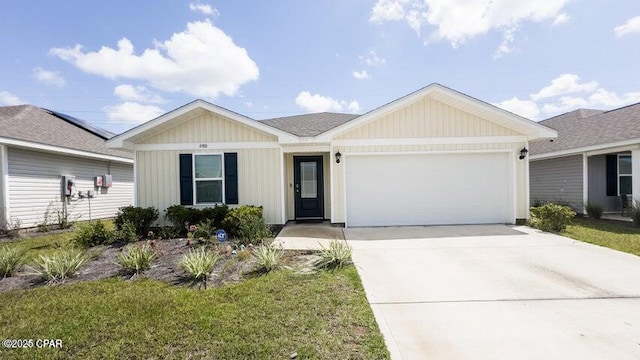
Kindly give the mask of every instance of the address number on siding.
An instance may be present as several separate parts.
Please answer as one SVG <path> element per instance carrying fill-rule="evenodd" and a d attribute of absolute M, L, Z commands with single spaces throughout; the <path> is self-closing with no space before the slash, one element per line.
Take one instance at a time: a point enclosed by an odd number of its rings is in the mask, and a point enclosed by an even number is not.
<path fill-rule="evenodd" d="M 201 144 L 200 143 L 199 148 L 208 148 L 208 144 Z"/>

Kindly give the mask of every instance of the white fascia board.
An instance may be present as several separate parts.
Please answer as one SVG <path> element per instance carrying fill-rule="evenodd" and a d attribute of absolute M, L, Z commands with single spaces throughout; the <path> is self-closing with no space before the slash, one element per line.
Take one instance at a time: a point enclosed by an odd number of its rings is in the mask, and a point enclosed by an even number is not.
<path fill-rule="evenodd" d="M 421 145 L 444 144 L 474 144 L 497 143 L 512 143 L 527 142 L 527 136 L 485 136 L 483 137 L 441 137 L 419 138 L 394 138 L 372 139 L 356 139 L 334 140 L 332 143 L 333 146 L 356 146 L 401 145 Z"/>
<path fill-rule="evenodd" d="M 640 148 L 640 138 L 631 139 L 617 142 L 594 145 L 546 153 L 529 156 L 531 160 L 538 160 L 554 158 L 575 155 L 585 153 L 589 156 L 604 154 L 611 152 L 627 151 Z"/>
<path fill-rule="evenodd" d="M 546 138 L 557 138 L 557 131 L 520 116 L 479 100 L 436 83 L 435 83 L 369 112 L 355 119 L 322 134 L 317 137 L 317 141 L 329 141 L 337 136 L 368 122 L 402 108 L 420 99 L 428 96 L 434 93 L 438 93 L 450 96 L 461 102 L 481 109 L 497 117 L 505 118 L 521 125 L 525 126 L 532 131 L 526 135 L 528 140 L 532 140 Z"/>
<path fill-rule="evenodd" d="M 81 157 L 89 158 L 112 161 L 124 163 L 133 164 L 134 160 L 110 155 L 105 155 L 84 151 L 43 144 L 20 140 L 5 138 L 0 138 L 0 143 L 7 145 L 31 149 L 38 151 L 45 151 Z"/>
<path fill-rule="evenodd" d="M 298 142 L 297 137 L 281 130 L 271 127 L 260 122 L 218 106 L 199 99 L 167 113 L 118 135 L 107 141 L 108 146 L 122 145 L 128 139 L 174 119 L 191 111 L 201 108 L 233 120 L 245 125 L 251 127 L 278 137 L 279 141 L 284 142 Z"/>

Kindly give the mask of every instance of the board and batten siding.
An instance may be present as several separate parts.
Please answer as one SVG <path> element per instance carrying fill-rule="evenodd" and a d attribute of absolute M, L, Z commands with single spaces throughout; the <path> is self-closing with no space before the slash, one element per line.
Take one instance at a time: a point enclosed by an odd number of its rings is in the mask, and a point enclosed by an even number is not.
<path fill-rule="evenodd" d="M 583 159 L 582 155 L 531 161 L 530 164 L 530 196 L 532 205 L 539 202 L 556 202 L 567 203 L 577 212 L 583 213 Z"/>
<path fill-rule="evenodd" d="M 137 193 L 137 205 L 144 207 L 153 206 L 160 211 L 160 222 L 164 221 L 164 210 L 170 206 L 180 204 L 179 171 L 179 155 L 189 153 L 212 153 L 221 154 L 225 152 L 236 152 L 238 156 L 238 191 L 240 204 L 263 206 L 265 222 L 272 224 L 282 224 L 282 198 L 280 149 L 271 149 L 239 149 L 231 150 L 227 149 L 218 151 L 214 149 L 190 150 L 181 151 L 175 150 L 136 151 Z M 212 205 L 201 205 L 204 207 Z"/>
<path fill-rule="evenodd" d="M 235 142 L 262 142 L 277 141 L 275 136 L 247 126 L 213 113 L 206 111 L 173 127 L 148 137 L 137 143 L 144 144 L 196 143 Z"/>
<path fill-rule="evenodd" d="M 432 99 L 425 98 L 373 121 L 367 123 L 337 137 L 337 139 L 367 139 L 400 138 L 443 137 L 490 136 L 516 136 L 521 134 L 490 121 Z"/>
<path fill-rule="evenodd" d="M 132 205 L 134 200 L 133 191 L 133 165 L 130 164 L 41 152 L 17 148 L 8 148 L 8 162 L 9 182 L 8 186 L 10 214 L 11 219 L 20 219 L 22 227 L 34 227 L 43 222 L 45 212 L 49 209 L 50 221 L 55 222 L 56 215 L 55 208 L 62 209 L 61 184 L 61 175 L 75 175 L 76 191 L 84 191 L 93 190 L 95 194 L 90 203 L 91 213 L 91 219 L 106 218 L 114 217 L 120 207 Z M 79 199 L 68 203 L 69 218 L 81 221 L 89 220 L 89 199 Z M 113 186 L 108 189 L 95 189 L 94 184 L 94 177 L 111 173 L 113 180 Z"/>

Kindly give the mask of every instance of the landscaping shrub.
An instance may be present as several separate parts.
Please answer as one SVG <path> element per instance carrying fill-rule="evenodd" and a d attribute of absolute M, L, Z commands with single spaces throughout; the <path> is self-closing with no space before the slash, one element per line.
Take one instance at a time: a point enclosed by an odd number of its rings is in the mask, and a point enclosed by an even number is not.
<path fill-rule="evenodd" d="M 280 267 L 280 262 L 284 252 L 282 249 L 273 245 L 267 245 L 263 244 L 258 246 L 253 249 L 253 254 L 257 261 L 258 269 L 263 271 L 268 272 L 272 271 Z"/>
<path fill-rule="evenodd" d="M 19 231 L 21 227 L 21 220 L 16 218 L 9 221 L 7 221 L 3 218 L 4 219 L 0 219 L 0 237 L 4 237 L 11 238 L 19 237 Z"/>
<path fill-rule="evenodd" d="M 331 240 L 328 247 L 321 246 L 322 248 L 319 254 L 320 258 L 315 263 L 316 266 L 320 268 L 327 268 L 332 269 L 341 268 L 351 263 L 352 248 L 344 241 Z"/>
<path fill-rule="evenodd" d="M 588 201 L 585 207 L 587 213 L 590 218 L 596 219 L 600 219 L 603 213 L 603 208 L 601 205 L 589 202 Z"/>
<path fill-rule="evenodd" d="M 549 203 L 538 207 L 534 207 L 530 208 L 531 218 L 529 221 L 530 226 L 548 232 L 560 232 L 566 229 L 567 224 L 569 224 L 571 220 L 576 214 L 570 207 Z"/>
<path fill-rule="evenodd" d="M 197 250 L 191 250 L 186 254 L 184 255 L 178 265 L 182 269 L 186 271 L 190 279 L 196 282 L 202 282 L 206 289 L 206 283 L 211 276 L 215 265 L 220 258 L 215 254 L 206 250 L 204 246 Z"/>
<path fill-rule="evenodd" d="M 230 237 L 241 238 L 241 224 L 245 224 L 255 219 L 262 219 L 263 215 L 263 211 L 262 207 L 243 205 L 236 208 L 229 210 L 222 223 L 222 227 Z"/>
<path fill-rule="evenodd" d="M 635 226 L 640 226 L 640 202 L 636 201 L 631 209 L 631 217 Z"/>
<path fill-rule="evenodd" d="M 153 207 L 146 207 L 148 208 L 130 206 L 126 206 L 119 209 L 115 219 L 115 224 L 117 229 L 120 230 L 125 221 L 135 225 L 137 237 L 141 238 L 147 234 L 152 223 L 158 219 L 159 214 L 158 210 Z"/>
<path fill-rule="evenodd" d="M 216 205 L 215 207 L 197 208 L 187 207 L 179 205 L 175 205 L 165 209 L 165 218 L 172 224 L 174 228 L 179 229 L 182 235 L 186 234 L 186 226 L 197 224 L 207 220 L 214 229 L 220 227 L 228 211 L 228 205 Z"/>
<path fill-rule="evenodd" d="M 14 272 L 21 264 L 26 251 L 15 248 L 10 248 L 5 246 L 2 248 L 0 248 L 0 275 L 2 278 L 6 277 L 10 277 Z"/>
<path fill-rule="evenodd" d="M 189 225 L 188 238 L 193 240 L 197 240 L 204 243 L 208 243 L 211 239 L 215 230 L 211 224 L 210 220 L 205 220 L 195 225 Z"/>
<path fill-rule="evenodd" d="M 77 251 L 60 251 L 48 256 L 40 255 L 31 268 L 34 274 L 39 276 L 51 283 L 63 282 L 68 278 L 72 277 L 89 261 L 89 257 L 85 253 Z"/>
<path fill-rule="evenodd" d="M 156 256 L 155 252 L 153 250 L 147 243 L 141 246 L 132 246 L 126 251 L 124 251 L 117 256 L 118 262 L 125 272 L 129 274 L 139 274 L 151 268 L 151 265 Z"/>
<path fill-rule="evenodd" d="M 269 227 L 261 216 L 260 218 L 257 217 L 250 216 L 240 222 L 237 236 L 240 241 L 244 244 L 253 243 L 258 243 L 266 238 L 271 236 L 271 232 Z"/>
<path fill-rule="evenodd" d="M 125 221 L 121 226 L 119 230 L 116 231 L 116 240 L 128 243 L 136 242 L 138 239 L 138 235 L 137 235 L 135 226 L 131 222 Z"/>
<path fill-rule="evenodd" d="M 106 228 L 104 223 L 98 219 L 97 221 L 90 223 L 82 224 L 72 239 L 73 243 L 80 247 L 85 248 L 101 245 L 111 244 L 115 238 L 115 232 Z"/>

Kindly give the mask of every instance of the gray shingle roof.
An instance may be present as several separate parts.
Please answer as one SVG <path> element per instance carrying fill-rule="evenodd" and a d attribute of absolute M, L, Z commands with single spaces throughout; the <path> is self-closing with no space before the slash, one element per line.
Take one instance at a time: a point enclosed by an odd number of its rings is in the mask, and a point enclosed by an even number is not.
<path fill-rule="evenodd" d="M 530 144 L 530 151 L 532 155 L 537 155 L 552 152 L 567 150 L 589 146 L 606 144 L 640 137 L 640 103 L 638 103 L 617 109 L 606 111 L 587 109 L 580 109 L 539 122 L 558 131 L 558 137 L 552 142 L 548 141 L 534 142 Z"/>
<path fill-rule="evenodd" d="M 265 124 L 300 137 L 313 137 L 318 135 L 352 120 L 360 115 L 337 113 L 321 112 L 323 113 L 316 113 L 292 116 L 278 118 L 259 120 Z"/>
<path fill-rule="evenodd" d="M 73 118 L 74 121 L 65 119 L 66 115 L 31 105 L 12 106 L 0 107 L 0 137 L 9 138 L 82 151 L 131 159 L 133 155 L 129 152 L 105 148 L 105 137 L 113 134 L 88 124 L 81 120 Z"/>

